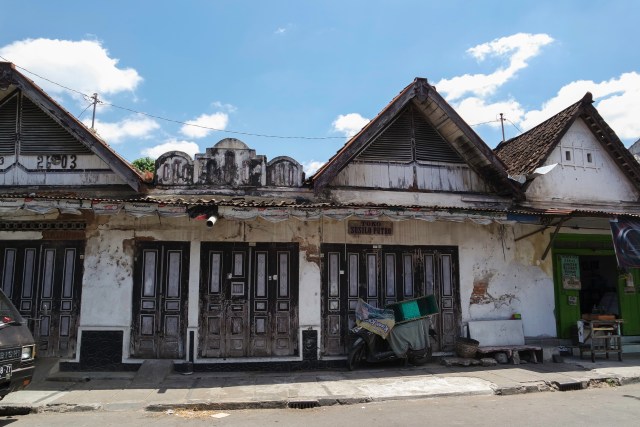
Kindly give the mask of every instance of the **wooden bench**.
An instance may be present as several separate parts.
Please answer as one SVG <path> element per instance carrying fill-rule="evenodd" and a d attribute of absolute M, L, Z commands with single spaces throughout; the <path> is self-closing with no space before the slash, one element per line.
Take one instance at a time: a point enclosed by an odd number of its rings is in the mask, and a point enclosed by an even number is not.
<path fill-rule="evenodd" d="M 481 357 L 493 356 L 497 353 L 505 353 L 509 361 L 513 363 L 518 363 L 521 355 L 527 360 L 533 363 L 543 363 L 543 354 L 542 347 L 529 345 L 525 344 L 523 327 L 521 319 L 511 319 L 507 320 L 491 320 L 469 321 L 469 337 L 480 342 L 477 352 Z"/>

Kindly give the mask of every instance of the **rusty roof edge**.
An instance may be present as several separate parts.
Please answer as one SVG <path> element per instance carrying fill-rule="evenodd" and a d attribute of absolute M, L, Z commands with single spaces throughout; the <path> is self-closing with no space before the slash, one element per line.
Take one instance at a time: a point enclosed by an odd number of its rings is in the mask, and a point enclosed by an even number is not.
<path fill-rule="evenodd" d="M 76 126 L 71 133 L 77 135 L 81 141 L 86 144 L 92 152 L 105 160 L 135 191 L 146 192 L 146 184 L 140 173 L 114 150 L 103 140 L 52 98 L 32 80 L 17 70 L 15 64 L 8 62 L 0 62 L 0 79 L 10 82 L 31 97 L 37 98 L 31 100 L 44 107 L 44 111 L 59 125 L 70 131 L 69 125 L 62 122 L 60 117 L 51 113 L 54 111 L 73 122 Z"/>

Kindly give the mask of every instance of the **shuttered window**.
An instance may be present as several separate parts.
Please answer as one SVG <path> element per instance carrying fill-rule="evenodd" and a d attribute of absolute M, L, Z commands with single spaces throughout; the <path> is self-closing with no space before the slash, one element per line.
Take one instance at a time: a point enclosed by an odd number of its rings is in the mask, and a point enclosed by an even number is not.
<path fill-rule="evenodd" d="M 20 148 L 21 154 L 74 154 L 89 153 L 90 150 L 56 122 L 48 115 L 26 97 L 22 98 L 22 118 L 20 139 L 21 141 Z"/>
<path fill-rule="evenodd" d="M 372 162 L 388 162 L 409 163 L 415 161 L 430 161 L 452 163 L 466 163 L 463 159 L 424 117 L 422 113 L 410 106 L 399 114 L 395 120 L 385 129 L 356 157 L 355 161 Z"/>
<path fill-rule="evenodd" d="M 374 140 L 356 159 L 360 161 L 389 161 L 410 163 L 413 160 L 412 147 L 411 115 L 405 111 Z"/>
<path fill-rule="evenodd" d="M 17 96 L 14 96 L 0 105 L 0 154 L 5 155 L 11 155 L 15 153 L 16 135 L 16 128 L 17 106 L 18 105 Z"/>

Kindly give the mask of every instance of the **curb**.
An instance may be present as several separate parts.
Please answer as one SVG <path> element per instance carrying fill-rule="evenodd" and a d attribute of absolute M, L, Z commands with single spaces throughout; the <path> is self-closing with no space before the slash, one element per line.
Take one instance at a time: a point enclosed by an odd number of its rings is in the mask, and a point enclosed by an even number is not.
<path fill-rule="evenodd" d="M 88 412 L 102 410 L 103 408 L 102 404 L 47 404 L 45 405 L 34 406 L 26 405 L 16 405 L 0 406 L 0 416 L 14 416 L 27 415 L 33 413 L 57 413 L 80 412 Z"/>
<path fill-rule="evenodd" d="M 490 391 L 469 391 L 415 394 L 411 395 L 374 397 L 370 396 L 356 397 L 339 396 L 318 398 L 295 398 L 288 400 L 243 401 L 229 402 L 202 402 L 169 404 L 165 403 L 142 406 L 141 409 L 151 412 L 164 412 L 177 409 L 197 411 L 204 410 L 276 409 L 305 409 L 318 407 L 342 405 L 352 405 L 386 401 L 486 395 L 504 396 L 542 392 L 553 392 L 606 387 L 615 387 L 640 383 L 640 376 L 613 376 L 588 378 L 572 381 L 561 382 L 555 381 L 539 381 L 535 383 L 509 386 L 498 386 L 492 383 Z M 89 404 L 51 403 L 39 405 L 18 404 L 0 405 L 0 416 L 20 416 L 35 413 L 53 413 L 84 412 L 108 410 L 102 403 Z"/>

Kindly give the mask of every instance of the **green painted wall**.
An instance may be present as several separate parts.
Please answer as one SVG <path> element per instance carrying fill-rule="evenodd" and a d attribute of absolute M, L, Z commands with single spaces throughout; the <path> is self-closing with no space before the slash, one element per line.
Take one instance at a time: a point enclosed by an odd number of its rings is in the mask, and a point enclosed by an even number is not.
<path fill-rule="evenodd" d="M 633 287 L 626 287 L 627 282 L 625 276 L 621 275 L 618 281 L 618 289 L 619 303 L 621 311 L 621 316 L 624 321 L 622 328 L 623 335 L 640 335 L 640 269 L 632 269 Z"/>
<path fill-rule="evenodd" d="M 582 315 L 580 307 L 580 290 L 563 290 L 562 281 L 560 255 L 616 257 L 613 249 L 580 249 L 580 243 L 590 242 L 595 243 L 612 243 L 610 235 L 581 235 L 561 234 L 556 237 L 555 242 L 562 242 L 565 247 L 575 243 L 575 249 L 567 248 L 553 248 L 554 282 L 556 305 L 556 319 L 559 338 L 571 338 L 573 328 Z M 622 274 L 616 278 L 620 317 L 624 319 L 623 330 L 623 335 L 640 335 L 640 269 L 634 269 L 632 273 L 634 280 L 634 285 L 633 289 L 626 287 L 626 280 Z M 575 305 L 570 303 L 570 297 L 575 297 Z"/>

